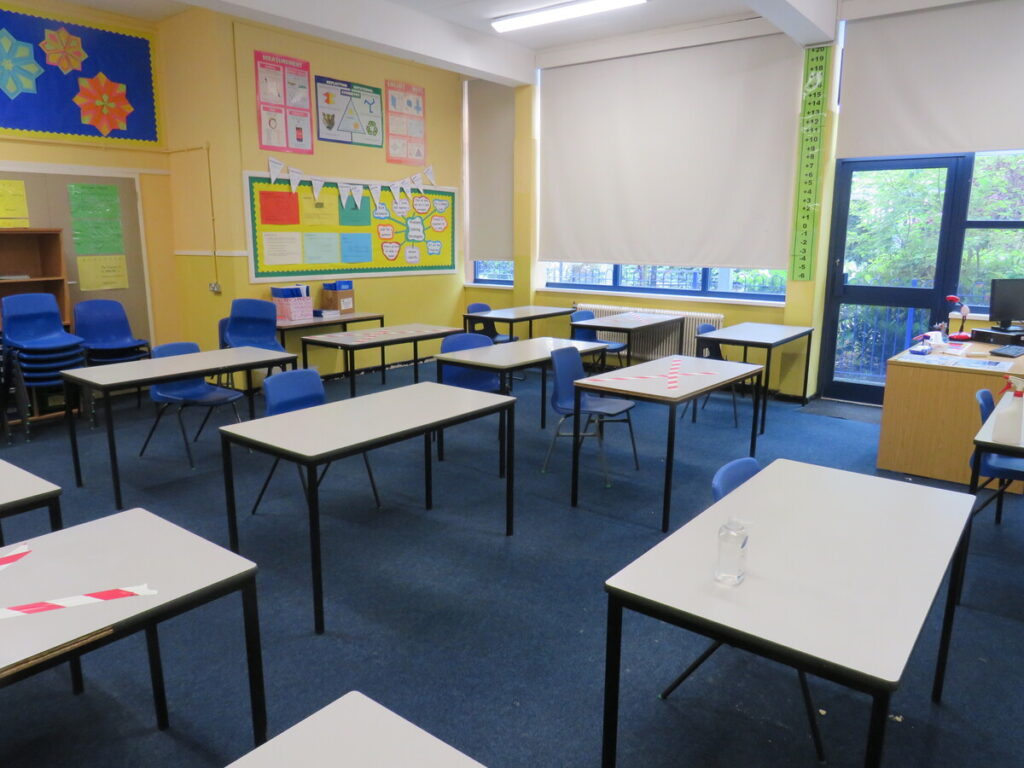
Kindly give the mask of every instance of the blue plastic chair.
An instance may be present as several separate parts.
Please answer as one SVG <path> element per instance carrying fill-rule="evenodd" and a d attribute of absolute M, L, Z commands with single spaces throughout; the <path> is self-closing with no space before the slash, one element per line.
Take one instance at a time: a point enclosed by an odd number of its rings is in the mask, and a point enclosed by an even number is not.
<path fill-rule="evenodd" d="M 976 515 L 995 499 L 996 503 L 995 524 L 1001 524 L 1003 503 L 1006 490 L 1013 481 L 1024 481 L 1024 459 L 982 452 L 980 459 L 980 476 L 988 479 L 976 490 L 980 492 L 994 480 L 998 481 L 994 494 L 981 505 L 972 511 Z M 982 389 L 975 392 L 982 425 L 994 411 L 995 403 L 991 390 Z"/>
<path fill-rule="evenodd" d="M 446 364 L 442 366 L 441 383 L 454 386 L 485 392 L 497 392 L 501 390 L 499 375 L 483 370 Z M 446 353 L 489 346 L 493 344 L 492 340 L 483 334 L 471 333 L 460 333 L 443 338 L 441 345 L 441 352 Z"/>
<path fill-rule="evenodd" d="M 137 360 L 148 356 L 149 341 L 134 337 L 123 305 L 118 301 L 103 299 L 81 301 L 74 307 L 75 330 L 83 339 L 82 345 L 86 351 L 88 364 L 99 364 Z"/>
<path fill-rule="evenodd" d="M 707 359 L 718 360 L 725 360 L 720 342 L 713 340 L 706 340 L 698 339 L 697 350 L 697 356 Z M 736 397 L 736 386 L 734 382 L 729 385 L 732 398 L 732 405 L 734 420 L 734 427 L 739 427 Z M 704 323 L 699 325 L 696 331 L 697 336 L 715 330 L 715 326 L 710 323 Z M 688 408 L 693 405 L 692 421 L 696 421 L 696 407 L 694 401 L 688 401 L 680 414 L 680 418 L 684 417 Z M 700 409 L 705 409 L 712 392 L 708 392 L 705 397 Z"/>
<path fill-rule="evenodd" d="M 319 374 L 314 369 L 296 369 L 269 376 L 263 381 L 263 391 L 266 405 L 265 416 L 272 416 L 291 412 L 324 404 L 326 400 L 323 382 Z M 274 462 L 262 486 L 250 514 L 255 514 L 280 461 L 280 457 L 275 457 Z M 377 507 L 381 506 L 377 488 L 366 452 L 362 454 Z M 316 482 L 319 485 L 331 464 L 327 463 Z M 305 492 L 305 477 L 300 467 L 296 465 Z"/>
<path fill-rule="evenodd" d="M 505 343 L 519 340 L 516 336 L 498 333 L 494 321 L 490 319 L 469 318 L 468 332 L 481 334 L 491 339 L 493 343 Z M 489 312 L 492 309 L 489 304 L 477 302 L 478 303 L 470 303 L 467 307 L 467 313 Z"/>
<path fill-rule="evenodd" d="M 256 299 L 243 299 L 233 299 L 224 338 L 229 347 L 250 346 L 273 351 L 285 352 L 276 335 L 276 308 L 272 302 Z"/>
<path fill-rule="evenodd" d="M 623 364 L 622 357 L 622 353 L 628 345 L 624 342 L 606 341 L 598 339 L 597 330 L 590 328 L 580 328 L 571 326 L 571 339 L 579 341 L 592 342 L 600 342 L 606 344 L 605 354 L 610 353 L 616 353 L 620 368 Z M 594 312 L 590 310 L 577 310 L 570 315 L 570 322 L 579 322 L 594 319 Z"/>
<path fill-rule="evenodd" d="M 51 294 L 39 294 L 28 293 L 4 296 L 0 303 L 5 347 L 21 350 L 46 352 L 79 347 L 83 341 L 81 337 L 66 332 L 63 327 L 63 321 L 55 297 Z"/>
<path fill-rule="evenodd" d="M 207 408 L 207 412 L 192 442 L 198 439 L 214 409 L 219 406 L 231 404 L 237 422 L 241 421 L 237 409 L 236 402 L 243 396 L 242 392 L 215 386 L 206 382 L 202 377 L 161 383 L 152 385 L 149 390 L 151 398 L 157 406 L 157 414 L 154 422 L 139 453 L 140 458 L 143 455 L 166 409 L 171 405 L 178 405 L 177 416 L 190 467 L 194 469 L 194 463 L 181 412 L 187 407 L 198 406 Z M 152 351 L 152 357 L 159 358 L 200 352 L 199 345 L 193 342 L 176 342 L 155 346 Z"/>
<path fill-rule="evenodd" d="M 729 462 L 718 469 L 714 474 L 711 485 L 713 497 L 716 502 L 720 501 L 727 495 L 759 472 L 762 468 L 758 461 L 751 457 L 743 457 Z M 798 677 L 812 738 L 819 762 L 825 762 L 823 746 L 816 718 L 816 714 L 805 673 L 801 670 L 797 670 Z M 658 696 L 662 699 L 667 699 L 673 691 L 723 645 L 724 641 L 715 641 L 664 690 Z"/>
<path fill-rule="evenodd" d="M 551 360 L 553 376 L 551 406 L 561 417 L 557 425 L 541 471 L 546 472 L 549 459 L 558 437 L 572 437 L 572 431 L 561 433 L 561 425 L 574 414 L 574 382 L 585 375 L 579 351 L 573 346 L 551 351 Z M 636 403 L 623 399 L 598 397 L 586 392 L 581 392 L 580 414 L 588 416 L 580 438 L 597 437 L 600 455 L 604 469 L 606 487 L 610 486 L 608 467 L 603 445 L 604 425 L 613 422 L 625 422 L 628 428 L 633 452 L 635 468 L 640 470 L 630 412 Z M 593 432 L 586 431 L 593 421 L 596 426 Z"/>

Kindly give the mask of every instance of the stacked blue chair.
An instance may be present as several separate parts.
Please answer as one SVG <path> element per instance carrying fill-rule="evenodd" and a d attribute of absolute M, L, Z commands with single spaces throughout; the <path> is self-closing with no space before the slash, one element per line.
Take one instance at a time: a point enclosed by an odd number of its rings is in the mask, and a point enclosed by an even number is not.
<path fill-rule="evenodd" d="M 166 409 L 171 405 L 178 405 L 177 416 L 181 433 L 191 469 L 195 467 L 183 419 L 183 410 L 189 406 L 207 407 L 207 412 L 193 440 L 197 441 L 215 407 L 231 404 L 237 422 L 241 422 L 237 409 L 236 402 L 243 396 L 242 392 L 215 386 L 200 378 L 172 381 L 150 386 L 150 397 L 157 406 L 157 415 L 138 456 L 143 455 Z M 199 345 L 193 342 L 176 342 L 155 346 L 152 351 L 152 357 L 157 358 L 200 352 Z"/>
<path fill-rule="evenodd" d="M 0 406 L 6 415 L 8 393 L 14 389 L 20 419 L 25 426 L 26 440 L 31 438 L 28 416 L 28 390 L 64 385 L 59 371 L 84 365 L 85 355 L 81 337 L 66 332 L 55 297 L 47 293 L 4 296 L 1 306 L 3 333 L 3 362 L 4 380 L 0 392 L 3 402 Z"/>
<path fill-rule="evenodd" d="M 138 360 L 150 357 L 149 341 L 135 337 L 122 304 L 118 301 L 105 299 L 94 299 L 80 302 L 74 308 L 75 332 L 83 338 L 83 346 L 86 356 L 86 364 L 91 366 Z M 137 391 L 138 403 L 141 407 L 141 386 Z M 87 399 L 92 405 L 92 396 Z"/>
<path fill-rule="evenodd" d="M 506 343 L 512 341 L 517 341 L 518 337 L 510 335 L 498 333 L 494 321 L 490 319 L 486 319 L 470 318 L 468 330 L 471 332 L 481 334 L 487 336 L 495 343 Z M 473 313 L 488 312 L 492 309 L 487 303 L 470 303 L 467 308 L 467 313 Z"/>
<path fill-rule="evenodd" d="M 596 329 L 572 327 L 571 336 L 572 340 L 591 342 L 599 342 Z M 606 341 L 605 356 L 608 353 L 616 353 L 620 367 L 623 367 L 622 353 L 626 348 L 626 343 L 620 342 Z M 570 322 L 579 322 L 594 319 L 594 312 L 590 310 L 577 310 L 570 315 Z"/>

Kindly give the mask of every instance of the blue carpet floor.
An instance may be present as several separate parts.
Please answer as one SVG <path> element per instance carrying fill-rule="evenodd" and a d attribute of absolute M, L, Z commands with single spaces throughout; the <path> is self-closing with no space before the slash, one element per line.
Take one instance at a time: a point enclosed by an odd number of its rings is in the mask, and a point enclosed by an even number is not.
<path fill-rule="evenodd" d="M 607 444 L 613 483 L 605 488 L 594 445 L 584 447 L 580 507 L 569 506 L 570 440 L 559 440 L 547 475 L 539 471 L 554 425 L 538 426 L 539 377 L 534 372 L 517 384 L 516 534 L 504 537 L 504 484 L 497 477 L 496 417 L 448 430 L 445 462 L 435 465 L 435 509 L 423 510 L 421 439 L 396 444 L 370 454 L 384 505 L 377 510 L 359 457 L 333 465 L 321 490 L 327 634 L 313 635 L 306 517 L 298 477 L 288 466 L 279 470 L 257 516 L 240 515 L 241 552 L 259 564 L 258 584 L 270 732 L 275 735 L 352 689 L 360 690 L 491 768 L 597 766 L 600 758 L 606 608 L 603 580 L 659 542 L 666 408 L 642 403 L 634 410 L 642 470 L 633 471 L 625 428 L 609 427 Z M 233 595 L 160 625 L 172 727 L 161 733 L 155 726 L 143 636 L 135 636 L 83 657 L 86 692 L 73 697 L 65 668 L 50 671 L 0 690 L 0 764 L 7 768 L 58 766 L 224 766 L 252 748 L 240 600 Z M 889 766 L 1007 766 L 1024 764 L 1020 731 L 1024 658 L 1024 577 L 1019 566 L 1024 545 L 1020 498 L 1013 498 L 999 528 L 986 510 L 975 525 L 963 605 L 957 616 L 943 705 L 929 701 L 942 601 L 933 608 L 892 707 L 883 760 Z M 628 612 L 625 620 L 619 750 L 619 766 L 797 766 L 816 763 L 793 670 L 724 648 L 665 702 L 656 693 L 705 647 L 705 639 Z M 149 404 L 139 411 L 131 395 L 116 402 L 125 503 L 150 510 L 215 542 L 227 545 L 218 437 L 211 429 L 194 445 L 198 469 L 190 471 L 173 421 L 165 421 L 144 459 L 135 456 L 153 417 Z M 757 456 L 764 463 L 782 457 L 874 474 L 878 425 L 805 413 L 796 404 L 772 401 Z M 33 442 L 0 447 L 0 456 L 63 486 L 65 523 L 71 525 L 113 512 L 104 431 L 82 428 L 86 486 L 75 489 L 65 429 L 59 422 L 36 426 Z M 728 394 L 714 395 L 695 426 L 685 419 L 678 432 L 672 522 L 675 529 L 711 504 L 710 479 L 716 467 L 747 452 L 749 426 L 734 429 Z M 862 765 L 870 703 L 864 695 L 810 678 L 830 766 Z M 271 462 L 264 456 L 235 451 L 240 507 L 247 510 Z M 8 543 L 47 531 L 44 511 L 3 521 Z M 389 373 L 388 388 L 411 382 L 411 368 Z M 360 393 L 380 388 L 378 376 L 361 376 Z M 346 396 L 332 383 L 329 398 Z"/>

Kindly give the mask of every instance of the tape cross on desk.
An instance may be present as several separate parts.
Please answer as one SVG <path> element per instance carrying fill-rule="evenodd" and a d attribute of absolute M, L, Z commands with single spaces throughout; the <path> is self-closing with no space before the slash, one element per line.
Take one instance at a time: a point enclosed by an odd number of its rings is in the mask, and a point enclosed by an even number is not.
<path fill-rule="evenodd" d="M 650 380 L 663 379 L 667 381 L 666 389 L 674 390 L 679 388 L 680 378 L 684 376 L 692 376 L 715 375 L 715 371 L 704 371 L 684 372 L 679 370 L 682 365 L 682 359 L 675 359 L 666 373 L 639 376 L 599 377 L 584 379 L 588 383 L 596 382 L 619 381 Z"/>

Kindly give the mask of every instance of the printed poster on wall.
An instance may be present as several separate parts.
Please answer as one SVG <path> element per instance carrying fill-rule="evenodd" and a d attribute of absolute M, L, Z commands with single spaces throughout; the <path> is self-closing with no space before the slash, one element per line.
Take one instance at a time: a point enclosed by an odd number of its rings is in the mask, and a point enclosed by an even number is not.
<path fill-rule="evenodd" d="M 309 154 L 313 154 L 312 139 L 312 107 L 310 95 L 310 66 L 308 62 L 263 51 L 254 51 L 254 62 L 256 85 L 256 96 L 259 127 L 259 145 L 261 149 Z"/>
<path fill-rule="evenodd" d="M 387 79 L 386 84 L 387 108 L 387 162 L 414 165 L 424 165 L 426 155 L 425 118 L 425 91 L 423 87 Z"/>
<path fill-rule="evenodd" d="M 382 90 L 371 86 L 319 76 L 315 76 L 318 139 L 328 141 L 374 147 L 381 147 L 384 143 Z"/>

